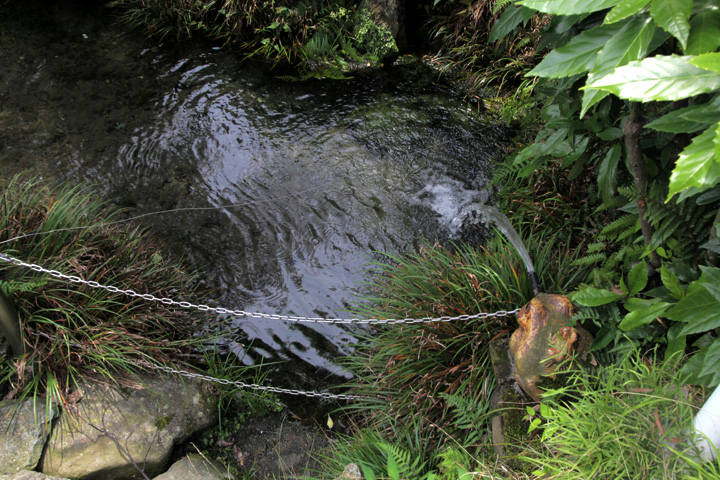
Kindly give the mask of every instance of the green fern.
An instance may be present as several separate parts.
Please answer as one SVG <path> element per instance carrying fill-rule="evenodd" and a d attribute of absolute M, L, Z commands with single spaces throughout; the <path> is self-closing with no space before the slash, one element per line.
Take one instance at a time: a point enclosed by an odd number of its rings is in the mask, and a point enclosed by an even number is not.
<path fill-rule="evenodd" d="M 496 0 L 492 10 L 492 14 L 495 15 L 511 4 L 516 0 Z"/>
<path fill-rule="evenodd" d="M 473 445 L 479 443 L 481 437 L 484 432 L 483 428 L 487 428 L 487 422 L 489 407 L 489 402 L 487 398 L 481 400 L 457 394 L 450 394 L 442 393 L 441 396 L 452 409 L 453 417 L 454 415 L 452 426 L 464 432 L 466 436 L 462 443 L 465 445 Z M 492 391 L 494 384 L 494 380 L 488 379 L 486 387 L 483 391 Z"/>

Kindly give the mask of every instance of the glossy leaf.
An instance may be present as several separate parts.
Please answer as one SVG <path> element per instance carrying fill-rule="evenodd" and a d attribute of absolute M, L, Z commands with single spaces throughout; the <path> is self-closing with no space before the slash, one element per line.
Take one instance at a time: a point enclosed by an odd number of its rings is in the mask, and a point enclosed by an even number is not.
<path fill-rule="evenodd" d="M 500 17 L 494 24 L 488 40 L 492 42 L 496 41 L 504 37 L 515 29 L 519 24 L 523 22 L 522 7 L 515 6 L 507 7 Z"/>
<path fill-rule="evenodd" d="M 617 167 L 621 156 L 622 149 L 619 143 L 615 143 L 608 151 L 599 167 L 598 174 L 598 188 L 603 198 L 603 202 L 608 203 L 614 194 L 615 191 Z"/>
<path fill-rule="evenodd" d="M 594 287 L 588 287 L 575 293 L 572 298 L 573 302 L 577 303 L 584 306 L 598 306 L 607 304 L 622 298 L 621 296 L 611 291 L 603 289 L 599 289 Z"/>
<path fill-rule="evenodd" d="M 651 0 L 626 0 L 619 3 L 608 12 L 603 23 L 613 23 L 633 15 L 641 11 Z"/>
<path fill-rule="evenodd" d="M 529 8 L 542 12 L 558 15 L 570 15 L 590 13 L 612 7 L 620 2 L 617 0 L 594 0 L 590 2 L 583 2 L 575 0 L 520 0 L 519 4 L 524 5 Z"/>
<path fill-rule="evenodd" d="M 650 323 L 663 314 L 672 304 L 665 302 L 659 302 L 649 306 L 635 310 L 627 314 L 619 324 L 619 328 L 625 331 L 631 330 Z"/>
<path fill-rule="evenodd" d="M 720 45 L 720 13 L 716 10 L 705 10 L 695 15 L 690 21 L 690 33 L 685 51 L 689 55 L 698 55 L 716 50 Z"/>
<path fill-rule="evenodd" d="M 697 131 L 706 129 L 710 124 L 720 121 L 720 94 L 708 103 L 699 105 L 693 105 L 675 110 L 645 125 L 646 128 L 650 128 L 655 130 L 676 133 L 691 133 Z"/>
<path fill-rule="evenodd" d="M 685 50 L 690 30 L 690 25 L 689 20 L 692 13 L 693 5 L 693 0 L 652 0 L 650 7 L 650 14 L 658 25 L 677 39 Z"/>
<path fill-rule="evenodd" d="M 715 151 L 716 143 L 720 137 L 720 123 L 716 123 L 694 138 L 689 146 L 682 151 L 678 158 L 670 179 L 668 200 L 674 195 L 687 189 L 694 187 L 698 189 L 696 193 L 713 187 L 720 182 L 720 161 Z"/>
<path fill-rule="evenodd" d="M 630 62 L 644 58 L 647 54 L 656 29 L 654 22 L 650 18 L 636 17 L 628 21 L 618 24 L 619 27 L 599 52 L 586 82 L 589 85 L 597 79 L 604 77 L 613 72 L 613 70 Z M 589 89 L 583 92 L 581 117 L 587 112 L 590 107 L 604 98 L 609 92 Z"/>
<path fill-rule="evenodd" d="M 720 339 L 715 339 L 714 342 L 701 348 L 698 352 L 689 359 L 681 371 L 682 375 L 688 375 L 693 383 L 703 383 L 710 387 L 720 384 L 720 369 L 717 368 L 717 352 L 720 351 Z M 708 365 L 716 368 L 707 370 Z M 705 376 L 700 373 L 704 371 L 708 372 Z M 714 358 L 716 363 L 711 363 Z"/>
<path fill-rule="evenodd" d="M 720 53 L 706 53 L 708 54 L 699 55 L 693 58 L 690 62 L 693 65 L 705 70 L 714 71 L 712 72 L 720 73 Z"/>
<path fill-rule="evenodd" d="M 673 56 L 657 56 L 634 62 L 618 68 L 612 73 L 583 88 L 593 88 L 605 90 L 625 99 L 645 102 L 657 100 L 668 101 L 673 101 L 704 93 L 708 93 L 720 88 L 720 74 L 696 67 L 689 62 L 695 57 L 671 55 Z"/>
<path fill-rule="evenodd" d="M 648 283 L 648 268 L 645 262 L 642 261 L 633 267 L 628 275 L 628 295 L 633 296 L 642 291 Z"/>
<path fill-rule="evenodd" d="M 604 48 L 609 40 L 615 36 L 623 25 L 610 25 L 597 27 L 581 33 L 575 37 L 567 44 L 548 53 L 542 61 L 525 76 L 536 76 L 550 78 L 556 78 L 568 76 L 588 71 L 592 68 L 598 52 Z"/>
<path fill-rule="evenodd" d="M 720 303 L 706 289 L 686 296 L 670 310 L 665 314 L 670 318 L 687 324 L 681 332 L 684 336 L 708 331 L 720 327 Z"/>
<path fill-rule="evenodd" d="M 686 294 L 678 277 L 663 265 L 661 267 L 661 279 L 663 284 L 671 293 L 676 298 L 681 298 Z"/>

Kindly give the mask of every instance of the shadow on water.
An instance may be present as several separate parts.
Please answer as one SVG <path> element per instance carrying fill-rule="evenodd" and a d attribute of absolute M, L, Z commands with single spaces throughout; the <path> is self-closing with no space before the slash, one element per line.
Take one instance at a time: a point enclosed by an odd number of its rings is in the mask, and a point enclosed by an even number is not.
<path fill-rule="evenodd" d="M 206 45 L 177 48 L 154 46 L 116 27 L 102 12 L 76 9 L 68 1 L 50 5 L 40 20 L 17 2 L 10 2 L 0 20 L 0 99 L 0 163 L 6 175 L 29 169 L 49 178 L 97 185 L 101 195 L 136 214 L 177 208 L 184 211 L 148 217 L 144 221 L 179 254 L 186 255 L 199 267 L 218 304 L 228 308 L 290 315 L 344 317 L 366 277 L 366 265 L 373 251 L 403 251 L 420 238 L 449 240 L 455 230 L 451 222 L 465 204 L 487 201 L 487 173 L 504 140 L 502 128 L 481 122 L 456 94 L 436 82 L 438 76 L 418 61 L 408 61 L 389 71 L 359 72 L 349 81 L 283 82 L 266 70 L 239 61 L 235 54 Z M 291 360 L 308 367 L 304 374 L 291 373 L 295 385 L 313 381 L 318 372 L 348 376 L 333 360 L 355 340 L 351 332 L 339 326 L 239 318 L 232 321 L 243 334 L 232 347 L 253 342 L 247 359 Z"/>

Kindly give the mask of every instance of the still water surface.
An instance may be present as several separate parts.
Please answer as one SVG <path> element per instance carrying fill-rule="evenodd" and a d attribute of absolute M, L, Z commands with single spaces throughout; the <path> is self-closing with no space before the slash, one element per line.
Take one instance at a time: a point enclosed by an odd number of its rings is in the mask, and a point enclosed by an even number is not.
<path fill-rule="evenodd" d="M 437 75 L 415 60 L 386 71 L 358 72 L 352 80 L 291 82 L 276 78 L 277 73 L 241 62 L 234 53 L 207 45 L 176 47 L 155 46 L 118 27 L 100 11 L 79 10 L 60 2 L 39 21 L 17 4 L 0 18 L 0 166 L 5 177 L 27 169 L 54 180 L 93 184 L 100 195 L 138 214 L 173 209 L 185 210 L 146 218 L 145 223 L 177 252 L 186 255 L 199 267 L 218 304 L 233 309 L 306 316 L 348 317 L 347 309 L 362 289 L 374 251 L 405 251 L 421 239 L 446 241 L 457 235 L 455 218 L 463 205 L 487 199 L 488 172 L 493 158 L 501 153 L 503 128 L 481 121 L 454 91 L 437 83 Z M 341 326 L 286 323 L 272 320 L 234 319 L 235 324 L 253 343 L 253 356 L 297 360 L 317 369 L 344 375 L 333 359 L 355 339 Z"/>

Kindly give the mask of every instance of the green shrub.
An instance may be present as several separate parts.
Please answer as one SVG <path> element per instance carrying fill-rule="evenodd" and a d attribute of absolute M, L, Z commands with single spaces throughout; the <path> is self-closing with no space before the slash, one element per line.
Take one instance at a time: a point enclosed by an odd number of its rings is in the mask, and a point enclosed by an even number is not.
<path fill-rule="evenodd" d="M 718 478 L 720 467 L 717 462 L 704 464 L 698 462 L 692 439 L 692 419 L 703 398 L 703 392 L 683 383 L 677 371 L 678 363 L 676 359 L 665 362 L 650 357 L 644 358 L 635 350 L 631 350 L 616 364 L 605 365 L 594 373 L 576 372 L 572 377 L 572 384 L 563 389 L 546 392 L 544 399 L 543 449 L 538 456 L 525 459 L 536 466 L 547 478 L 570 479 L 656 479 L 679 478 L 709 479 Z"/>

